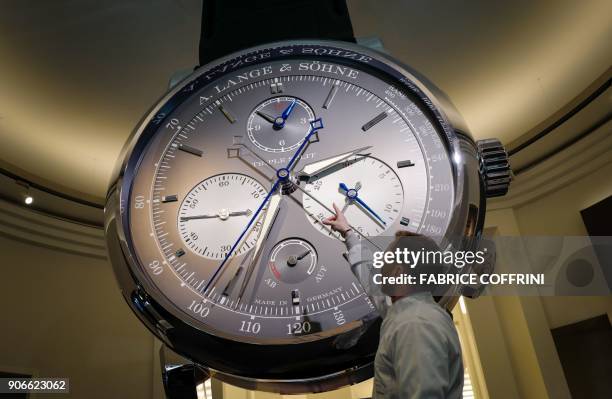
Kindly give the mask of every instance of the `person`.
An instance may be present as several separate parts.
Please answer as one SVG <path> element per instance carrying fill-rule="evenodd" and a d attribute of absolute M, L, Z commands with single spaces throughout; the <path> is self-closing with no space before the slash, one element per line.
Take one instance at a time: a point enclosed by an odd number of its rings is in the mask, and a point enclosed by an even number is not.
<path fill-rule="evenodd" d="M 333 205 L 336 214 L 322 221 L 344 237 L 351 269 L 373 301 L 383 321 L 381 326 L 379 346 L 375 358 L 374 369 L 373 398 L 378 399 L 422 399 L 449 399 L 462 398 L 463 380 L 464 373 L 459 339 L 451 317 L 433 298 L 431 291 L 433 286 L 404 284 L 400 285 L 381 285 L 372 283 L 372 259 L 362 247 L 359 235 L 351 229 L 349 222 L 337 206 Z M 408 248 L 414 250 L 439 248 L 431 238 L 404 231 L 398 231 L 394 240 L 386 251 Z M 403 273 L 415 273 L 408 265 L 391 262 L 382 267 L 382 276 L 398 276 Z"/>

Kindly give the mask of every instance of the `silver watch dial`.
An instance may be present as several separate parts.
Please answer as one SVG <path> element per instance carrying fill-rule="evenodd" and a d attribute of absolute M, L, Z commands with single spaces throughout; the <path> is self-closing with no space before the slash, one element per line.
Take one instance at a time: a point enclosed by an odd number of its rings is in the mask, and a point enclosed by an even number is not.
<path fill-rule="evenodd" d="M 286 152 L 296 150 L 302 142 L 310 127 L 310 122 L 315 119 L 313 110 L 303 101 L 294 97 L 281 96 L 267 99 L 258 105 L 249 116 L 246 130 L 249 138 L 253 145 L 262 150 L 268 152 Z M 282 116 L 283 112 L 287 112 L 290 111 L 290 116 L 285 119 Z"/>
<path fill-rule="evenodd" d="M 321 59 L 305 51 L 288 58 L 263 57 L 236 67 L 231 72 L 201 73 L 194 84 L 185 83 L 169 112 L 159 111 L 148 120 L 149 137 L 138 147 L 140 152 L 129 183 L 129 194 L 124 203 L 130 245 L 151 290 L 156 292 L 173 314 L 205 333 L 235 341 L 276 345 L 317 341 L 357 327 L 376 310 L 343 257 L 345 242 L 319 222 L 329 216 L 333 202 L 344 209 L 353 229 L 365 238 L 393 234 L 400 229 L 440 236 L 446 232 L 452 212 L 454 191 L 453 174 L 444 134 L 424 103 L 400 82 L 348 57 L 330 56 Z M 289 179 L 273 192 L 278 170 L 286 167 L 297 151 L 301 151 L 291 166 Z M 313 120 L 320 118 L 324 127 L 304 142 Z M 269 192 L 279 197 L 264 201 Z"/>
<path fill-rule="evenodd" d="M 294 284 L 299 283 L 313 276 L 317 266 L 317 253 L 315 248 L 308 242 L 302 239 L 296 238 L 288 238 L 275 245 L 271 252 L 268 265 L 272 273 L 273 279 L 281 283 L 287 283 Z M 292 292 L 292 302 L 299 298 L 296 292 Z"/>
<path fill-rule="evenodd" d="M 209 259 L 222 260 L 231 247 L 233 241 L 239 235 L 261 201 L 267 195 L 267 190 L 256 180 L 246 175 L 234 173 L 225 173 L 210 177 L 195 186 L 184 198 L 178 212 L 178 229 L 183 242 L 183 246 L 196 254 Z M 235 250 L 236 255 L 240 255 L 253 245 L 258 235 L 259 230 L 256 225 L 244 238 L 244 244 Z M 153 212 L 163 210 L 163 204 L 166 197 L 162 195 L 162 202 L 156 202 L 157 206 L 153 205 Z"/>
<path fill-rule="evenodd" d="M 403 217 L 404 228 L 409 229 L 410 224 L 407 220 L 419 220 L 424 208 L 425 198 L 412 197 L 405 199 L 401 180 L 392 168 L 382 161 L 367 155 L 356 155 L 349 158 L 336 167 L 333 173 L 319 175 L 309 180 L 304 189 L 313 196 L 305 196 L 303 201 L 305 212 L 310 223 L 324 234 L 339 237 L 339 234 L 320 222 L 330 214 L 319 202 L 326 204 L 336 204 L 358 232 L 368 237 L 382 234 L 396 224 L 398 218 Z M 420 151 L 415 143 L 414 159 L 420 158 Z M 410 208 L 403 211 L 405 206 Z M 415 222 L 412 227 L 417 227 Z"/>

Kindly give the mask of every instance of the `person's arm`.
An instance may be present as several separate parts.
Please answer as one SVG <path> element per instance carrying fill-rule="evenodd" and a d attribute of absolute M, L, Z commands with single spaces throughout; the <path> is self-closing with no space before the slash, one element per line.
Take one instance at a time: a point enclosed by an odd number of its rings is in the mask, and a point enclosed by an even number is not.
<path fill-rule="evenodd" d="M 409 322 L 401 323 L 395 331 L 393 342 L 393 366 L 397 382 L 399 397 L 409 399 L 444 399 L 449 386 L 449 358 L 447 350 L 446 338 L 435 326 L 424 320 L 418 320 Z"/>
<path fill-rule="evenodd" d="M 359 236 L 354 231 L 349 231 L 345 237 L 345 243 L 348 251 L 347 256 L 352 273 L 356 276 L 364 290 L 370 298 L 381 317 L 385 317 L 389 306 L 387 298 L 381 291 L 381 286 L 373 282 L 372 252 L 366 247 L 362 246 Z"/>
<path fill-rule="evenodd" d="M 358 280 L 366 293 L 370 297 L 380 316 L 384 318 L 389 305 L 386 297 L 381 291 L 381 287 L 373 282 L 373 277 L 372 254 L 370 249 L 362 245 L 359 235 L 351 229 L 346 218 L 336 204 L 333 204 L 336 215 L 324 220 L 323 223 L 330 226 L 334 230 L 339 232 L 345 240 L 345 244 L 347 248 L 347 259 L 350 265 L 351 270 Z"/>

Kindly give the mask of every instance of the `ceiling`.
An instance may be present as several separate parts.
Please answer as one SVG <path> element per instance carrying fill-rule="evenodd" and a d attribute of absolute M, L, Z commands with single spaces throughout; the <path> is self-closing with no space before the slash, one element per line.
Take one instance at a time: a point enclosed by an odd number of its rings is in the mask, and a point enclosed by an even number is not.
<path fill-rule="evenodd" d="M 169 77 L 175 71 L 193 67 L 197 62 L 201 4 L 199 0 L 116 1 L 72 0 L 16 1 L 4 4 L 0 18 L 0 167 L 58 191 L 90 201 L 102 203 L 113 166 L 123 144 L 141 116 L 166 90 Z M 449 95 L 466 120 L 476 138 L 497 137 L 506 143 L 516 140 L 564 107 L 607 71 L 612 63 L 612 3 L 608 0 L 572 1 L 452 2 L 446 1 L 348 0 L 349 8 L 356 36 L 379 36 L 391 54 L 425 74 Z"/>

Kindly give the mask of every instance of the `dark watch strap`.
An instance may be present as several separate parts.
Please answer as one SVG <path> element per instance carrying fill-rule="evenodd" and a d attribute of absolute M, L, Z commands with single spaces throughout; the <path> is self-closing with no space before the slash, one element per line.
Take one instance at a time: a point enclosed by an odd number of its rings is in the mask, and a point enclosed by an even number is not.
<path fill-rule="evenodd" d="M 202 24 L 199 51 L 200 65 L 238 50 L 270 42 L 295 39 L 329 39 L 354 42 L 354 35 L 347 7 L 346 0 L 203 0 Z"/>

